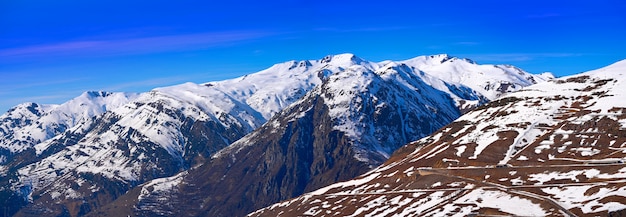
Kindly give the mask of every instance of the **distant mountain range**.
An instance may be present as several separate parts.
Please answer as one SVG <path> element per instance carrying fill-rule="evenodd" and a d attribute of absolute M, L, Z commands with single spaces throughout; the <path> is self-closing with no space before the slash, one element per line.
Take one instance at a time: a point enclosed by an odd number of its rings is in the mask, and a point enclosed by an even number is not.
<path fill-rule="evenodd" d="M 509 65 L 479 65 L 470 60 L 441 55 L 418 57 L 404 61 L 369 62 L 351 54 L 342 54 L 309 61 L 292 61 L 275 65 L 268 69 L 236 79 L 201 84 L 189 83 L 156 89 L 139 95 L 122 93 L 88 92 L 62 105 L 42 105 L 31 103 L 19 105 L 0 117 L 0 175 L 0 202 L 7 212 L 22 216 L 57 216 L 108 215 L 173 216 L 241 216 L 270 204 L 301 195 L 332 183 L 351 179 L 385 162 L 398 147 L 426 136 L 455 120 L 463 113 L 492 100 L 519 90 L 526 86 L 547 81 L 554 77 L 548 74 L 534 75 Z"/>
<path fill-rule="evenodd" d="M 626 215 L 626 131 L 626 59 L 607 67 L 534 85 L 474 109 L 431 135 L 402 147 L 382 165 L 355 179 L 331 185 L 293 199 L 283 201 L 254 212 L 249 216 L 622 216 Z"/>

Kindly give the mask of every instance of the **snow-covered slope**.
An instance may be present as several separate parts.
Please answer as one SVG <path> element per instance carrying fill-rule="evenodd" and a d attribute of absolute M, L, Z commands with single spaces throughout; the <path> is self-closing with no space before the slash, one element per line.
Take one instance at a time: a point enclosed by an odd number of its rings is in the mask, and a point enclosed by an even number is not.
<path fill-rule="evenodd" d="M 278 203 L 250 214 L 252 216 L 363 216 L 456 216 L 479 215 L 550 216 L 606 216 L 611 212 L 623 212 L 626 207 L 626 169 L 623 164 L 626 155 L 626 59 L 604 68 L 531 86 L 473 110 L 437 132 L 400 149 L 383 165 L 351 181 L 337 183 L 297 198 Z"/>
<path fill-rule="evenodd" d="M 539 82 L 543 82 L 553 78 L 550 74 L 534 75 L 509 65 L 479 65 L 469 59 L 460 59 L 446 55 L 422 56 L 400 62 L 386 61 L 378 63 L 369 62 L 351 54 L 334 55 L 315 61 L 295 61 L 279 64 L 258 73 L 233 80 L 208 84 L 232 94 L 236 98 L 244 100 L 254 108 L 258 108 L 265 117 L 271 116 L 293 102 L 314 87 L 320 85 L 311 95 L 321 96 L 329 110 L 329 115 L 334 121 L 334 129 L 341 131 L 359 143 L 371 145 L 376 144 L 402 144 L 409 137 L 416 137 L 420 138 L 437 129 L 439 125 L 435 124 L 434 129 L 420 129 L 419 125 L 404 129 L 383 131 L 367 121 L 372 121 L 374 116 L 389 116 L 393 109 L 397 117 L 385 117 L 401 124 L 407 116 L 427 114 L 448 118 L 459 116 L 459 110 L 470 109 L 501 96 Z M 366 152 L 379 152 L 379 157 L 367 157 L 355 156 L 365 162 L 386 159 L 395 149 L 395 145 L 363 147 Z M 425 110 L 415 114 L 401 110 L 400 107 L 416 108 L 426 105 Z M 267 84 L 270 88 L 258 89 L 259 84 Z M 236 144 L 226 150 L 240 148 Z M 399 103 L 394 108 L 388 102 Z M 370 113 L 363 111 L 372 105 Z M 250 144 L 244 141 L 239 143 L 244 146 Z M 387 97 L 387 101 L 379 100 L 380 97 Z M 450 97 L 454 105 L 449 107 Z M 394 85 L 392 89 L 384 85 Z"/>
<path fill-rule="evenodd" d="M 299 105 L 308 101 L 321 100 L 330 119 L 331 128 L 342 133 L 352 141 L 355 149 L 355 158 L 373 165 L 381 163 L 400 145 L 412 140 L 407 138 L 422 138 L 461 115 L 452 97 L 453 94 L 440 91 L 423 82 L 416 71 L 404 64 L 389 63 L 384 66 L 374 69 L 358 65 L 354 65 L 330 76 L 321 85 L 314 89 L 293 106 L 299 106 L 297 111 L 292 108 L 287 109 L 284 120 L 275 119 L 267 124 L 273 128 L 284 128 L 279 121 L 294 121 L 305 116 L 307 112 L 311 112 L 315 107 L 309 103 L 305 106 Z M 254 133 L 219 152 L 214 158 L 227 153 L 255 144 L 249 141 L 248 137 L 261 136 Z"/>
<path fill-rule="evenodd" d="M 281 110 L 303 96 L 314 87 L 322 83 L 324 78 L 353 66 L 361 66 L 368 70 L 375 71 L 382 67 L 391 67 L 400 65 L 410 68 L 404 70 L 413 72 L 412 76 L 416 76 L 435 88 L 450 94 L 461 108 L 465 102 L 468 108 L 496 98 L 506 93 L 516 91 L 525 86 L 555 78 L 550 74 L 534 75 L 510 65 L 480 65 L 468 59 L 461 59 L 444 54 L 427 56 L 420 56 L 409 60 L 399 61 L 384 61 L 376 63 L 368 61 L 351 54 L 328 55 L 320 60 L 313 60 L 293 61 L 277 64 L 265 70 L 235 79 L 224 81 L 206 83 L 205 85 L 212 86 L 249 105 L 268 119 Z"/>
<path fill-rule="evenodd" d="M 81 214 L 80 209 L 71 205 L 79 201 L 87 207 L 95 207 L 102 199 L 92 198 L 91 194 L 107 195 L 105 201 L 116 197 L 135 185 L 157 178 L 173 175 L 190 167 L 253 130 L 264 122 L 262 115 L 254 110 L 220 91 L 208 86 L 189 83 L 158 89 L 142 94 L 136 99 L 125 105 L 107 112 L 91 123 L 74 127 L 62 135 L 35 145 L 37 155 L 43 155 L 43 159 L 17 169 L 17 180 L 13 180 L 12 189 L 23 193 L 25 198 L 34 202 L 23 212 L 31 212 L 42 204 L 51 203 L 48 207 L 52 213 L 59 213 L 68 208 L 72 215 Z"/>
<path fill-rule="evenodd" d="M 456 91 L 448 87 L 451 85 L 464 86 L 477 92 L 488 99 L 493 100 L 505 93 L 517 91 L 526 86 L 539 82 L 555 78 L 554 76 L 548 73 L 537 75 L 530 74 L 516 67 L 509 65 L 480 65 L 468 59 L 461 59 L 444 54 L 439 55 L 427 56 L 422 56 L 400 62 L 425 72 L 420 76 L 424 81 L 440 90 L 452 93 Z M 441 83 L 445 81 L 448 85 Z"/>
<path fill-rule="evenodd" d="M 352 54 L 342 54 L 338 55 L 330 55 L 318 60 L 291 61 L 283 63 L 277 64 L 265 70 L 235 79 L 217 82 L 210 82 L 205 84 L 214 87 L 249 106 L 262 114 L 264 118 L 268 119 L 295 101 L 299 99 L 316 86 L 322 83 L 322 80 L 334 73 L 342 71 L 354 65 L 359 65 L 372 70 L 380 67 L 375 63 L 366 61 Z"/>
<path fill-rule="evenodd" d="M 336 181 L 350 179 L 382 163 L 400 146 L 428 135 L 461 115 L 462 100 L 476 104 L 490 99 L 457 81 L 448 83 L 417 69 L 421 65 L 411 66 L 403 63 L 387 61 L 379 64 L 364 64 L 363 60 L 350 55 L 342 55 L 343 59 L 352 60 L 352 65 L 322 76 L 319 83 L 302 98 L 280 112 L 257 130 L 223 149 L 208 162 L 178 176 L 157 181 L 164 186 L 177 186 L 164 189 L 145 185 L 133 190 L 136 194 L 132 199 L 128 197 L 120 198 L 115 206 L 121 205 L 125 200 L 138 201 L 127 214 L 142 215 L 175 215 L 240 216 L 261 206 L 292 197 Z M 519 81 L 494 76 L 492 83 L 514 83 Z M 194 198 L 191 207 L 189 201 L 163 200 L 169 198 Z M 440 84 L 438 89 L 423 81 L 425 76 L 430 76 L 428 81 Z M 501 94 L 511 90 L 503 91 L 494 89 L 492 95 Z M 525 80 L 518 86 L 529 85 L 531 81 Z M 506 74 L 511 72 L 500 70 L 496 75 Z M 460 65 L 475 65 L 464 60 Z M 465 74 L 480 73 L 475 70 Z M 104 210 L 114 211 L 111 206 Z M 441 72 L 431 69 L 431 73 Z M 515 75 L 522 73 L 515 70 Z"/>
<path fill-rule="evenodd" d="M 502 94 L 544 79 L 511 67 L 483 65 L 446 56 L 446 62 L 437 58 L 445 55 L 422 57 L 428 64 L 413 60 L 406 63 L 389 61 L 378 63 L 366 61 L 352 54 L 325 56 L 322 60 L 294 61 L 278 64 L 260 72 L 230 80 L 200 84 L 190 83 L 155 89 L 117 108 L 104 113 L 94 120 L 73 122 L 78 124 L 47 140 L 33 141 L 33 155 L 6 169 L 7 173 L 1 181 L 10 186 L 4 189 L 29 200 L 30 204 L 19 213 L 39 212 L 46 209 L 49 215 L 67 212 L 71 215 L 83 214 L 113 200 L 131 188 L 156 178 L 171 176 L 203 163 L 213 154 L 256 129 L 278 113 L 314 90 L 319 91 L 312 94 L 323 100 L 328 112 L 330 130 L 343 133 L 356 145 L 348 147 L 356 154 L 346 156 L 370 166 L 380 164 L 400 145 L 428 134 L 460 114 L 462 109 L 474 107 Z M 477 83 L 470 79 L 448 81 L 444 79 L 454 78 L 455 74 L 472 77 L 482 73 L 484 79 Z M 439 118 L 431 123 L 421 123 L 408 121 L 428 116 Z M 235 148 L 248 146 L 241 141 Z M 94 199 L 93 194 L 102 196 Z"/>
<path fill-rule="evenodd" d="M 461 113 L 449 95 L 433 88 L 416 77 L 409 67 L 392 64 L 374 71 L 357 64 L 332 75 L 303 98 L 285 109 L 260 128 L 214 155 L 212 160 L 187 173 L 177 185 L 175 192 L 152 191 L 147 187 L 143 187 L 137 199 L 136 215 L 153 215 L 164 213 L 175 215 L 185 215 L 189 212 L 204 213 L 208 216 L 240 216 L 261 206 L 292 197 L 336 181 L 352 178 L 383 162 L 396 148 L 408 142 L 425 136 L 458 117 Z M 178 198 L 206 197 L 198 202 L 197 206 L 178 210 L 174 207 L 185 206 L 176 202 L 158 203 L 164 195 L 174 195 Z M 228 198 L 218 199 L 220 195 L 228 195 Z"/>
<path fill-rule="evenodd" d="M 86 92 L 81 95 L 67 102 L 60 105 L 42 105 L 34 103 L 23 103 L 11 109 L 6 113 L 0 116 L 0 150 L 2 150 L 2 156 L 0 156 L 0 164 L 4 164 L 9 156 L 23 151 L 32 147 L 37 144 L 53 137 L 82 122 L 90 119 L 105 112 L 110 109 L 118 107 L 126 103 L 136 97 L 136 94 L 124 93 L 94 92 Z"/>

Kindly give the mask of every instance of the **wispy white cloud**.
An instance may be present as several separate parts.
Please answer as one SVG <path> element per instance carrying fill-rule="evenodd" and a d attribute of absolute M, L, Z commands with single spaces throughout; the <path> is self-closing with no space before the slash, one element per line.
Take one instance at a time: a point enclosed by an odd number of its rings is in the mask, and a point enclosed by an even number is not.
<path fill-rule="evenodd" d="M 139 37 L 122 39 L 102 40 L 91 40 L 69 41 L 51 44 L 36 45 L 24 47 L 8 48 L 0 50 L 0 58 L 15 57 L 43 56 L 76 55 L 112 55 L 145 53 L 182 50 L 189 49 L 202 49 L 210 47 L 220 46 L 257 38 L 264 37 L 274 34 L 274 33 L 263 31 L 234 31 L 230 32 L 215 32 L 191 34 L 147 37 Z"/>

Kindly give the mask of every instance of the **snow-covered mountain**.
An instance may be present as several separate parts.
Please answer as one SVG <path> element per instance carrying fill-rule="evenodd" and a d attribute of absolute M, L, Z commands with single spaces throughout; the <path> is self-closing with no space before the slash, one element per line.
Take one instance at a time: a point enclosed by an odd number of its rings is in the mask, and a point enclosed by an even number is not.
<path fill-rule="evenodd" d="M 0 142 L 0 148 L 4 149 L 12 153 L 16 153 L 32 147 L 34 145 L 50 138 L 72 127 L 81 122 L 89 119 L 105 112 L 109 108 L 114 108 L 126 103 L 135 97 L 135 94 L 123 93 L 95 92 L 85 92 L 80 96 L 60 105 L 42 105 L 35 103 L 23 103 L 11 109 L 0 117 L 0 135 L 2 139 Z"/>
<path fill-rule="evenodd" d="M 623 163 L 626 158 L 626 59 L 604 68 L 531 86 L 473 110 L 435 133 L 401 148 L 383 165 L 355 179 L 331 185 L 297 198 L 278 203 L 250 214 L 252 216 L 438 216 L 498 215 L 513 216 L 592 216 L 623 215 L 626 211 L 626 169 Z"/>
<path fill-rule="evenodd" d="M 205 158 L 243 136 L 262 124 L 264 120 L 261 114 L 220 91 L 205 85 L 187 83 L 171 87 L 158 88 L 150 92 L 142 94 L 134 100 L 123 106 L 105 113 L 92 123 L 77 126 L 61 135 L 34 146 L 37 156 L 43 159 L 16 169 L 16 178 L 8 181 L 11 185 L 11 190 L 18 192 L 31 203 L 19 213 L 35 213 L 39 215 L 59 215 L 65 213 L 72 216 L 85 214 L 102 203 L 106 203 L 119 196 L 134 186 L 156 178 L 170 176 L 185 170 L 199 162 L 203 162 Z M 45 206 L 44 213 L 40 212 L 40 206 Z"/>
<path fill-rule="evenodd" d="M 374 69 L 380 66 L 375 63 L 366 61 L 352 54 L 341 54 L 339 55 L 330 55 L 318 60 L 290 61 L 283 63 L 277 64 L 265 70 L 235 79 L 223 81 L 206 83 L 205 85 L 211 86 L 248 105 L 253 109 L 262 114 L 265 119 L 269 119 L 284 108 L 299 99 L 333 73 L 339 72 L 355 65 L 359 65 L 369 69 Z"/>
<path fill-rule="evenodd" d="M 137 94 L 123 93 L 98 92 L 92 91 L 83 94 L 69 101 L 59 105 L 44 105 L 33 103 L 23 103 L 11 109 L 6 113 L 0 116 L 0 184 L 0 202 L 6 213 L 13 213 L 20 207 L 26 204 L 23 196 L 25 192 L 20 191 L 26 189 L 15 188 L 17 177 L 17 170 L 25 165 L 36 162 L 41 159 L 47 154 L 36 154 L 35 147 L 43 142 L 56 137 L 64 137 L 66 141 L 74 141 L 74 138 L 62 135 L 74 128 L 81 129 L 79 126 L 89 125 L 97 120 L 98 116 L 109 110 L 122 105 L 135 98 Z M 47 151 L 51 153 L 64 147 L 55 146 Z"/>
<path fill-rule="evenodd" d="M 136 97 L 136 94 L 124 93 L 94 92 L 86 92 L 81 95 L 65 103 L 58 105 L 42 105 L 34 103 L 23 103 L 11 109 L 6 113 L 0 116 L 0 164 L 5 164 L 12 155 L 26 150 L 69 129 L 82 122 L 87 122 L 94 117 L 103 113 L 112 108 L 115 108 L 124 104 Z"/>
<path fill-rule="evenodd" d="M 155 183 L 167 183 L 187 177 L 178 173 L 197 175 L 200 167 L 214 168 L 221 171 L 224 167 L 210 165 L 247 165 L 245 161 L 228 161 L 241 150 L 299 146 L 325 142 L 313 159 L 327 158 L 302 177 L 291 177 L 304 180 L 294 188 L 290 186 L 276 197 L 268 198 L 264 203 L 295 196 L 333 181 L 351 178 L 382 162 L 399 146 L 427 135 L 460 115 L 463 110 L 479 105 L 501 95 L 549 78 L 533 75 L 511 66 L 478 65 L 469 60 L 450 57 L 446 55 L 427 56 L 399 62 L 385 61 L 378 63 L 366 61 L 352 54 L 342 54 L 309 61 L 292 61 L 275 65 L 268 69 L 232 80 L 200 84 L 190 83 L 156 89 L 138 96 L 126 104 L 110 110 L 89 121 L 76 121 L 73 127 L 66 127 L 63 132 L 47 140 L 38 140 L 27 146 L 20 146 L 30 154 L 5 167 L 1 195 L 7 195 L 3 203 L 12 205 L 11 209 L 21 208 L 17 215 L 84 215 L 128 194 L 126 192 L 143 183 L 140 196 L 132 199 L 138 202 L 138 210 L 150 200 L 150 193 L 159 189 Z M 344 163 L 358 165 L 353 172 L 326 181 L 314 175 L 337 173 Z M 303 153 L 289 150 L 268 149 L 257 153 L 271 155 Z M 316 116 L 322 120 L 315 130 L 309 121 Z M 267 171 L 279 179 L 284 179 L 285 172 Z M 17 197 L 29 204 L 23 208 L 14 202 Z M 339 147 L 334 154 L 323 154 L 333 147 Z M 229 179 L 240 180 L 244 177 L 228 175 Z M 257 143 L 266 143 L 280 146 L 262 146 Z M 477 83 L 472 77 L 482 79 Z M 305 124 L 310 128 L 299 128 Z"/>
<path fill-rule="evenodd" d="M 468 110 L 478 105 L 497 98 L 504 94 L 517 91 L 526 86 L 555 78 L 551 73 L 545 73 L 538 75 L 532 75 L 527 73 L 520 69 L 510 65 L 480 65 L 468 59 L 461 59 L 444 54 L 440 55 L 422 56 L 400 62 L 425 73 L 420 74 L 420 78 L 430 85 L 439 90 L 449 93 L 457 102 L 461 109 Z M 475 92 L 478 94 L 470 94 L 467 92 Z"/>
<path fill-rule="evenodd" d="M 456 64 L 456 69 L 466 74 L 479 73 L 493 73 L 492 80 L 485 78 L 484 83 L 516 84 L 518 89 L 534 82 L 520 77 L 543 79 L 518 70 L 509 72 L 504 70 L 480 71 L 481 67 L 469 61 L 443 56 L 424 57 L 428 62 L 410 66 L 404 63 L 387 61 L 380 64 L 362 64 L 366 61 L 352 55 L 341 55 L 340 58 L 352 61 L 352 66 L 330 73 L 317 85 L 302 98 L 281 111 L 261 127 L 217 153 L 210 161 L 176 176 L 157 180 L 137 188 L 102 210 L 98 215 L 119 211 L 113 207 L 122 207 L 125 201 L 136 201 L 126 213 L 115 213 L 123 215 L 131 214 L 143 216 L 158 215 L 174 215 L 241 216 L 252 210 L 274 202 L 293 197 L 337 181 L 349 179 L 363 173 L 386 160 L 390 154 L 400 146 L 428 135 L 461 115 L 461 108 L 472 104 L 476 105 L 500 94 L 513 90 L 498 89 L 482 90 L 491 93 L 488 97 L 464 85 L 460 79 L 449 83 L 416 68 L 421 67 L 427 68 L 437 64 Z M 507 80 L 495 80 L 508 75 Z M 442 71 L 430 70 L 435 74 Z M 489 70 L 498 67 L 485 67 Z"/>

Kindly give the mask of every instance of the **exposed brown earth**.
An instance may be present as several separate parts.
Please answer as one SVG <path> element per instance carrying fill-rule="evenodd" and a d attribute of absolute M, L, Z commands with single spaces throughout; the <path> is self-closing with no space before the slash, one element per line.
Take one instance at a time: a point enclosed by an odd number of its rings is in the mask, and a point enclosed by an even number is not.
<path fill-rule="evenodd" d="M 254 212 L 249 216 L 441 216 L 446 215 L 491 216 L 495 215 L 540 216 L 621 216 L 626 205 L 626 169 L 624 162 L 626 158 L 626 124 L 624 84 L 621 80 L 602 78 L 608 76 L 592 74 L 557 80 L 549 84 L 534 86 L 491 103 L 472 111 L 430 136 L 401 148 L 383 165 L 354 180 L 338 183 L 294 199 L 284 201 Z"/>

